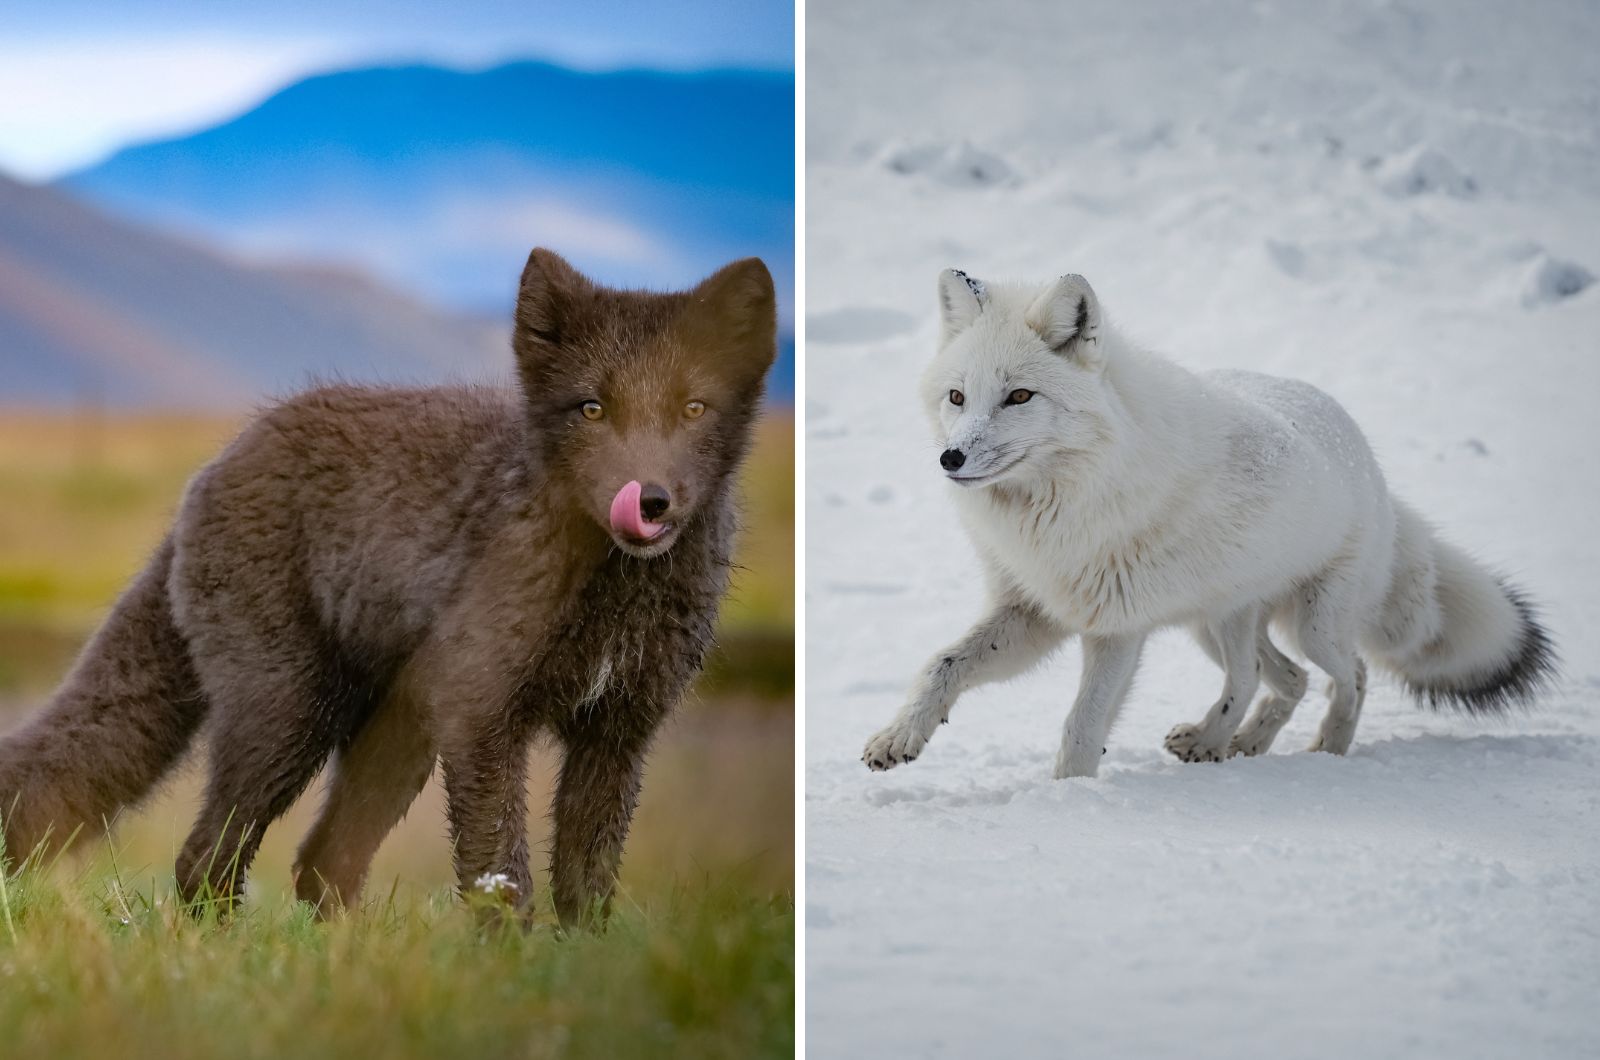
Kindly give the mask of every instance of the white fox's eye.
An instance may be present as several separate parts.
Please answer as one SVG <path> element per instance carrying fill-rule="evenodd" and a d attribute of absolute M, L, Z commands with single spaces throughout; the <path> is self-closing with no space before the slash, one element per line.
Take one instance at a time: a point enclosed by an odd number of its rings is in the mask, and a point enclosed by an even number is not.
<path fill-rule="evenodd" d="M 684 414 L 688 419 L 697 419 L 701 417 L 707 409 L 705 403 L 699 400 L 691 400 L 685 405 Z"/>
<path fill-rule="evenodd" d="M 1020 388 L 1012 391 L 1008 394 L 1005 403 L 1009 405 L 1019 405 L 1025 403 L 1031 399 L 1033 392 L 1029 390 Z"/>
<path fill-rule="evenodd" d="M 961 391 L 952 389 L 949 393 L 948 398 L 951 404 L 958 406 L 963 405 L 965 400 L 964 394 Z"/>
<path fill-rule="evenodd" d="M 603 418 L 604 412 L 602 405 L 597 401 L 590 400 L 583 403 L 580 407 L 581 413 L 585 419 L 592 421 L 597 421 Z"/>

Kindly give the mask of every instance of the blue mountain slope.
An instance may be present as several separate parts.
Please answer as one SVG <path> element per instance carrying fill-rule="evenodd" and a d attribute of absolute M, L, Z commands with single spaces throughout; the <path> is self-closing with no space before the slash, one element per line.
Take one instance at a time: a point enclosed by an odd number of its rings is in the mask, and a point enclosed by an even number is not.
<path fill-rule="evenodd" d="M 793 270 L 793 78 L 787 74 L 736 71 L 678 74 L 644 71 L 581 73 L 541 63 L 515 63 L 476 73 L 416 66 L 354 70 L 313 77 L 286 88 L 239 118 L 184 138 L 131 147 L 62 182 L 74 193 L 125 217 L 166 226 L 254 255 L 351 263 L 447 307 L 499 317 L 508 311 L 521 265 L 531 245 L 548 244 L 607 283 L 660 288 L 686 285 L 732 258 L 758 253 L 772 266 L 789 320 Z M 791 376 L 774 378 L 775 390 L 792 388 Z"/>
<path fill-rule="evenodd" d="M 116 195 L 152 194 L 225 209 L 296 200 L 294 188 L 319 172 L 402 171 L 453 162 L 465 151 L 488 155 L 498 150 L 542 165 L 615 169 L 662 181 L 772 198 L 793 199 L 793 79 L 787 74 L 735 71 L 682 74 L 642 71 L 584 73 L 530 61 L 473 73 L 422 66 L 352 70 L 312 77 L 292 85 L 226 124 L 183 138 L 131 147 L 72 177 L 67 183 Z"/>
<path fill-rule="evenodd" d="M 489 380 L 510 378 L 509 318 L 486 322 L 443 314 L 361 278 L 324 271 L 255 267 L 93 210 L 56 190 L 25 185 L 0 175 L 0 405 L 102 403 L 118 406 L 240 407 L 302 387 L 320 377 L 425 384 L 448 379 Z"/>

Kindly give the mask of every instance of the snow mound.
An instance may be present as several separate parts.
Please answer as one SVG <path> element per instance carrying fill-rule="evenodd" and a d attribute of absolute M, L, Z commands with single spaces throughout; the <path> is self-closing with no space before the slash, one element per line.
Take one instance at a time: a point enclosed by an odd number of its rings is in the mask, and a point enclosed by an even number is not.
<path fill-rule="evenodd" d="M 979 149 L 964 141 L 958 145 L 922 144 L 904 145 L 892 148 L 885 154 L 884 163 L 890 171 L 904 175 L 926 175 L 944 184 L 956 187 L 979 188 L 1015 184 L 1018 179 L 1012 167 L 999 156 Z"/>
<path fill-rule="evenodd" d="M 1304 250 L 1296 244 L 1269 239 L 1264 244 L 1270 260 L 1282 273 L 1293 278 L 1305 278 L 1307 262 Z"/>
<path fill-rule="evenodd" d="M 1595 275 L 1591 270 L 1578 263 L 1542 254 L 1528 266 L 1522 293 L 1523 304 L 1528 308 L 1560 302 L 1580 293 L 1594 283 Z"/>
<path fill-rule="evenodd" d="M 1420 145 L 1409 151 L 1379 163 L 1376 172 L 1379 188 L 1396 199 L 1436 193 L 1461 198 L 1472 198 L 1478 191 L 1477 182 L 1446 155 L 1428 146 Z"/>

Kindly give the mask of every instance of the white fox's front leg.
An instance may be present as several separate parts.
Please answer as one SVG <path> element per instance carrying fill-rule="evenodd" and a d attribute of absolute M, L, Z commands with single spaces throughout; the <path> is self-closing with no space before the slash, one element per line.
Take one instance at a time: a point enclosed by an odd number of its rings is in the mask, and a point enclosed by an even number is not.
<path fill-rule="evenodd" d="M 1083 675 L 1076 699 L 1066 721 L 1054 773 L 1056 779 L 1096 776 L 1109 730 L 1131 685 L 1145 637 L 1144 633 L 1105 637 L 1083 636 Z"/>
<path fill-rule="evenodd" d="M 1059 645 L 1066 635 L 1027 604 L 1003 603 L 979 622 L 960 640 L 931 659 L 895 720 L 868 741 L 862 759 L 872 770 L 886 770 L 915 759 L 941 723 L 947 720 L 951 707 L 962 692 L 981 684 L 1015 677 L 1035 665 Z"/>

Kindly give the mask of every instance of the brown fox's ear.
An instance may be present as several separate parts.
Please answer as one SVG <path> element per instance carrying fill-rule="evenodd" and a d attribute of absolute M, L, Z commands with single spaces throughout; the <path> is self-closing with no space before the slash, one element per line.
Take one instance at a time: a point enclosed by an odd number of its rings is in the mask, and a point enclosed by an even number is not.
<path fill-rule="evenodd" d="M 717 362 L 738 382 L 762 379 L 776 358 L 777 312 L 775 289 L 769 270 L 760 259 L 751 257 L 737 261 L 723 267 L 691 291 L 689 308 L 684 317 L 689 340 L 702 349 L 716 354 Z"/>
<path fill-rule="evenodd" d="M 543 348 L 561 345 L 573 297 L 589 290 L 592 285 L 561 256 L 545 248 L 535 248 L 530 254 L 521 277 L 515 315 L 513 345 L 519 359 L 535 355 Z"/>

